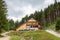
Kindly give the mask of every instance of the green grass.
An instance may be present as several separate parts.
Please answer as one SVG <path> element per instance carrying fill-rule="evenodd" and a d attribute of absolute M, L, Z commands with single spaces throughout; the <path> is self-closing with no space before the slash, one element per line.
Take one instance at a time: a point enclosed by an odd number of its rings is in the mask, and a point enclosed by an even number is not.
<path fill-rule="evenodd" d="M 11 39 L 9 40 L 20 40 L 20 37 L 18 36 L 11 36 Z"/>
<path fill-rule="evenodd" d="M 8 34 L 11 36 L 12 36 L 10 40 L 25 40 L 23 39 L 28 40 L 60 40 L 60 38 L 57 37 L 51 34 L 44 31 L 23 31 L 19 32 L 15 32 Z M 14 35 L 15 35 L 15 36 L 14 37 Z"/>
<path fill-rule="evenodd" d="M 52 24 L 52 25 L 46 27 L 46 29 L 50 29 L 55 30 L 55 28 L 56 24 Z"/>

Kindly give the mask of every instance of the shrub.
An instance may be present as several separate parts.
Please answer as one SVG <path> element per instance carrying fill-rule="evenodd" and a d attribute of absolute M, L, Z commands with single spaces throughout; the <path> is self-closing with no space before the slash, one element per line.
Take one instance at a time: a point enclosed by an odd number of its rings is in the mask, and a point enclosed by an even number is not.
<path fill-rule="evenodd" d="M 56 31 L 59 30 L 60 30 L 60 18 L 58 18 L 56 24 Z"/>

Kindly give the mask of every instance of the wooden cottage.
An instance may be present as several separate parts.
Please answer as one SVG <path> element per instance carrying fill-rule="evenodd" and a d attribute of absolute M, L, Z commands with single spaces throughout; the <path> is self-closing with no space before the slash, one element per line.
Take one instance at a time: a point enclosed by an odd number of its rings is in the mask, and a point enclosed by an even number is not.
<path fill-rule="evenodd" d="M 31 19 L 27 21 L 26 26 L 37 27 L 38 27 L 39 24 L 38 23 L 35 19 L 31 18 Z"/>
<path fill-rule="evenodd" d="M 27 21 L 27 22 L 23 24 L 19 27 L 16 29 L 16 31 L 28 29 L 26 30 L 37 30 L 41 27 L 35 19 L 31 18 L 31 19 Z"/>

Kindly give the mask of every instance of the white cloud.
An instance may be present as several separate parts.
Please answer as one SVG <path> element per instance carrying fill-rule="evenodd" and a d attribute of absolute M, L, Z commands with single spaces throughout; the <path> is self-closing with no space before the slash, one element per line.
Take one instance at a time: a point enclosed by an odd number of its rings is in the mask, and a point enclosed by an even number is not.
<path fill-rule="evenodd" d="M 27 6 L 22 7 L 22 11 L 26 14 L 31 15 L 29 14 L 36 12 L 34 11 L 38 9 L 32 7 L 32 5 L 29 5 Z"/>
<path fill-rule="evenodd" d="M 57 0 L 57 2 L 60 2 L 60 0 Z"/>
<path fill-rule="evenodd" d="M 9 14 L 8 19 L 13 19 L 15 22 L 16 20 L 20 21 L 22 17 L 23 17 L 28 14 L 29 16 L 30 14 L 35 12 L 35 10 L 40 10 L 45 8 L 49 6 L 48 5 L 55 3 L 54 2 L 54 0 L 5 0 L 8 8 L 8 16 Z"/>
<path fill-rule="evenodd" d="M 14 21 L 18 21 L 16 20 L 20 21 L 21 20 L 18 16 L 17 18 L 15 17 L 10 16 L 6 18 L 10 20 L 11 19 L 13 19 Z"/>
<path fill-rule="evenodd" d="M 46 0 L 45 3 L 45 4 L 49 5 L 55 2 L 54 1 L 54 0 Z"/>

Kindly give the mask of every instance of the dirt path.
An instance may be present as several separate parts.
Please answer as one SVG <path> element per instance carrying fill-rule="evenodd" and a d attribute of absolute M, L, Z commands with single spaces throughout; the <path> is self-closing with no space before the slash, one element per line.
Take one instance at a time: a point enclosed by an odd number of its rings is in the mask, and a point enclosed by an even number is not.
<path fill-rule="evenodd" d="M 48 32 L 58 37 L 60 37 L 60 34 L 52 30 L 46 30 L 46 32 Z"/>
<path fill-rule="evenodd" d="M 7 34 L 11 32 L 7 32 L 0 34 L 4 36 L 5 37 L 0 38 L 0 40 L 9 40 L 10 38 L 11 37 L 5 34 Z"/>
<path fill-rule="evenodd" d="M 10 38 L 10 36 L 6 36 L 2 38 L 0 38 L 0 40 L 9 40 Z"/>

